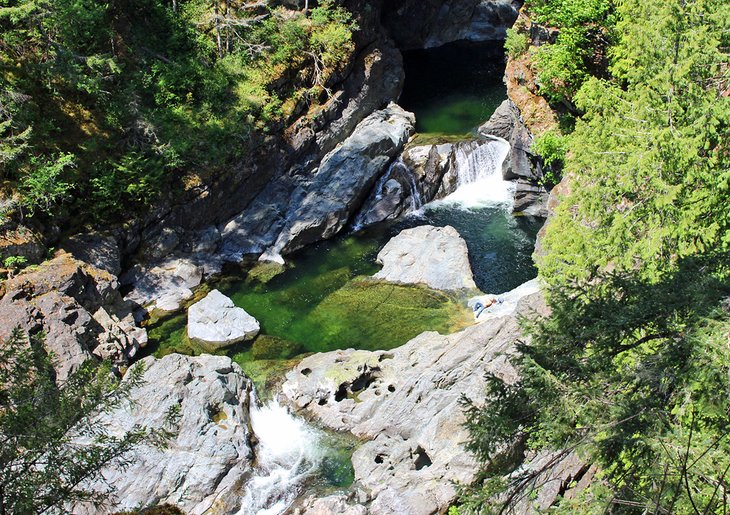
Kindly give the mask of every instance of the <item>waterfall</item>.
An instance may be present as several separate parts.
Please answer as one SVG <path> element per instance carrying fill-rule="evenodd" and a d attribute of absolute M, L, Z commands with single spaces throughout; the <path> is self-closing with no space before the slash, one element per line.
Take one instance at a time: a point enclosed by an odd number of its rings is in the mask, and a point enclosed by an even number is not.
<path fill-rule="evenodd" d="M 371 210 L 381 202 L 387 195 L 385 188 L 389 180 L 393 179 L 397 180 L 402 187 L 406 187 L 407 191 L 402 193 L 396 209 L 396 214 L 399 215 L 405 212 L 418 211 L 423 205 L 423 199 L 419 190 L 416 176 L 413 172 L 405 163 L 400 156 L 389 167 L 385 173 L 379 178 L 373 190 L 373 194 L 355 218 L 352 224 L 352 231 L 356 232 L 366 226 L 383 219 L 371 220 L 372 214 Z M 404 201 L 410 199 L 409 205 L 406 205 Z"/>
<path fill-rule="evenodd" d="M 399 157 L 399 160 L 405 170 L 405 174 L 404 174 L 407 178 L 409 185 L 411 203 L 410 210 L 415 211 L 419 210 L 423 205 L 423 200 L 420 192 L 419 192 L 415 174 L 405 165 Z"/>
<path fill-rule="evenodd" d="M 487 136 L 488 141 L 479 145 L 475 148 L 469 145 L 461 145 L 456 148 L 454 158 L 454 165 L 457 178 L 457 190 L 443 199 L 443 203 L 456 203 L 468 208 L 473 207 L 500 205 L 512 207 L 514 192 L 514 183 L 503 180 L 502 171 L 502 165 L 510 150 L 510 145 L 506 140 L 492 136 Z"/>
<path fill-rule="evenodd" d="M 324 456 L 324 452 L 321 445 L 322 434 L 301 420 L 291 415 L 286 408 L 274 401 L 260 407 L 252 393 L 250 414 L 252 429 L 258 442 L 256 449 L 256 466 L 251 477 L 247 483 L 239 515 L 278 515 L 285 512 L 301 492 L 305 484 L 318 470 Z"/>

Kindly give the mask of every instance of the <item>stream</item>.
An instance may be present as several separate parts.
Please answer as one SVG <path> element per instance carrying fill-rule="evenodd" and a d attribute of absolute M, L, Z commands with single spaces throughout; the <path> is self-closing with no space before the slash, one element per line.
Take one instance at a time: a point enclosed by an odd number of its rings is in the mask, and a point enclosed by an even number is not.
<path fill-rule="evenodd" d="M 286 267 L 266 262 L 224 277 L 212 284 L 260 322 L 262 331 L 254 342 L 241 344 L 225 350 L 254 382 L 260 398 L 252 398 L 251 423 L 257 438 L 255 472 L 242 493 L 241 514 L 282 514 L 302 492 L 330 490 L 350 485 L 353 479 L 350 457 L 358 442 L 320 430 L 292 415 L 272 397 L 283 375 L 305 354 L 343 349 L 387 350 L 401 345 L 426 330 L 452 333 L 474 322 L 463 298 L 418 286 L 398 285 L 367 280 L 380 268 L 375 261 L 378 251 L 401 230 L 422 225 L 453 226 L 465 238 L 476 285 L 485 293 L 498 294 L 508 291 L 537 276 L 531 257 L 541 220 L 511 215 L 512 184 L 502 180 L 501 165 L 510 147 L 506 141 L 495 139 L 471 152 L 456 156 L 459 171 L 457 191 L 445 198 L 424 206 L 414 198 L 411 212 L 402 218 L 319 243 L 288 256 Z M 416 113 L 419 133 L 460 136 L 474 131 L 507 96 L 501 81 L 504 55 L 492 45 L 450 45 L 436 49 L 404 53 L 407 80 L 401 104 Z M 184 312 L 149 326 L 150 343 L 145 351 L 158 357 L 174 352 L 196 355 L 204 352 L 186 337 L 187 316 Z"/>

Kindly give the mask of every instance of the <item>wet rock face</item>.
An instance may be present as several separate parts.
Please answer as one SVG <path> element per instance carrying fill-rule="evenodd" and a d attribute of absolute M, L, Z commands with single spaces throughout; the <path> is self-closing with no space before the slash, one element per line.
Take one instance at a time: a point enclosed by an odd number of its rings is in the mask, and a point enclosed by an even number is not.
<path fill-rule="evenodd" d="M 399 0 L 385 3 L 382 19 L 386 28 L 398 47 L 403 50 L 435 47 L 458 40 L 482 41 L 503 40 L 506 36 L 506 29 L 512 26 L 517 17 L 521 2 L 508 0 Z"/>
<path fill-rule="evenodd" d="M 511 100 L 505 100 L 497 109 L 490 119 L 479 128 L 480 133 L 501 137 L 510 143 L 510 153 L 503 165 L 503 176 L 505 180 L 524 180 L 534 182 L 540 181 L 542 174 L 539 164 L 539 158 L 530 150 L 534 139 L 521 118 L 519 110 Z"/>
<path fill-rule="evenodd" d="M 403 231 L 387 243 L 377 256 L 377 262 L 383 265 L 382 270 L 374 275 L 375 279 L 404 284 L 424 284 L 437 290 L 477 290 L 468 257 L 468 250 L 465 242 L 452 226 L 440 227 L 426 225 Z"/>
<path fill-rule="evenodd" d="M 366 500 L 360 499 L 349 503 L 367 505 L 369 514 L 435 513 L 446 510 L 456 496 L 453 481 L 468 483 L 473 480 L 478 467 L 474 459 L 462 447 L 468 436 L 462 425 L 464 419 L 459 400 L 463 393 L 478 402 L 484 395 L 483 375 L 490 371 L 510 384 L 518 378 L 508 360 L 520 333 L 516 315 L 510 315 L 471 327 L 459 333 L 444 336 L 431 332 L 424 333 L 403 346 L 388 352 L 375 352 L 348 350 L 313 355 L 305 359 L 287 375 L 282 389 L 283 395 L 293 407 L 335 430 L 347 431 L 367 440 L 353 455 L 356 484 L 369 492 Z M 545 312 L 544 301 L 539 293 L 524 298 L 518 305 L 517 314 L 525 314 L 533 310 Z M 345 500 L 332 498 L 331 502 L 343 507 Z"/>
<path fill-rule="evenodd" d="M 119 437 L 137 425 L 153 428 L 165 427 L 168 410 L 179 405 L 179 419 L 176 425 L 176 434 L 167 449 L 162 450 L 146 445 L 135 449 L 132 462 L 124 471 L 111 467 L 103 471 L 104 477 L 115 489 L 112 500 L 116 502 L 115 511 L 135 510 L 141 507 L 166 503 L 177 505 L 186 513 L 201 514 L 215 505 L 219 513 L 233 512 L 241 494 L 233 494 L 251 473 L 253 454 L 250 444 L 249 394 L 253 386 L 238 366 L 226 357 L 205 355 L 197 357 L 170 355 L 158 360 L 148 357 L 133 366 L 145 368 L 142 385 L 132 389 L 129 403 L 124 403 L 112 412 L 99 415 L 92 423 L 108 426 L 112 435 Z M 97 513 L 90 507 L 75 507 L 74 513 Z M 90 486 L 104 488 L 103 483 Z"/>

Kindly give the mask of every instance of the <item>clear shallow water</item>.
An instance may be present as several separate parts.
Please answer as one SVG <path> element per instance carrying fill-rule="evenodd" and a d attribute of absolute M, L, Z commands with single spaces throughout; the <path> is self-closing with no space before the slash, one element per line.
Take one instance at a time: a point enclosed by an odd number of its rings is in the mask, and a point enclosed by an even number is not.
<path fill-rule="evenodd" d="M 464 209 L 457 204 L 446 204 L 435 208 L 427 209 L 418 217 L 422 223 L 438 226 L 451 225 L 465 238 L 469 252 L 469 257 L 476 284 L 482 292 L 497 294 L 507 292 L 538 275 L 531 258 L 537 233 L 542 225 L 543 221 L 527 217 L 516 217 L 505 214 L 503 210 L 491 207 Z"/>
<path fill-rule="evenodd" d="M 505 65 L 505 57 L 501 44 L 457 42 L 434 49 L 408 51 L 403 53 L 406 76 L 403 93 L 399 101 L 400 105 L 416 114 L 416 130 L 420 133 L 455 135 L 467 134 L 487 120 L 502 101 L 506 99 L 506 88 L 502 81 Z"/>
<path fill-rule="evenodd" d="M 272 278 L 269 270 L 256 269 L 236 277 L 227 277 L 214 285 L 260 321 L 262 330 L 256 341 L 234 347 L 229 352 L 256 380 L 265 370 L 289 368 L 287 360 L 304 353 L 350 348 L 385 350 L 401 345 L 425 330 L 448 332 L 460 329 L 471 322 L 471 316 L 461 299 L 423 287 L 403 286 L 367 280 L 380 268 L 375 262 L 378 251 L 403 229 L 427 224 L 439 226 L 452 225 L 466 240 L 476 284 L 482 291 L 496 294 L 509 290 L 536 276 L 530 257 L 540 222 L 527 218 L 513 217 L 500 208 L 488 207 L 465 209 L 456 204 L 446 204 L 428 208 L 394 223 L 386 224 L 350 236 L 316 244 L 290 257 L 288 267 Z M 158 356 L 174 352 L 197 354 L 201 352 L 185 335 L 186 317 L 184 313 L 160 323 L 150 329 L 150 349 Z"/>

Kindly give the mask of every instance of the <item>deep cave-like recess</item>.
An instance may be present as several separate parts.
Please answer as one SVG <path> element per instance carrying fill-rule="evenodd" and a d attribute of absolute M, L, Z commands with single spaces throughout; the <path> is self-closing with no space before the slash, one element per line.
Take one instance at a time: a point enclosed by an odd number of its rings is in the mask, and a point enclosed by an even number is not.
<path fill-rule="evenodd" d="M 493 41 L 476 43 L 461 41 L 429 49 L 403 51 L 405 74 L 404 90 L 399 102 L 404 108 L 415 113 L 417 118 L 417 131 L 421 133 L 456 135 L 469 133 L 489 118 L 496 108 L 507 97 L 503 79 L 505 64 L 503 41 Z"/>

